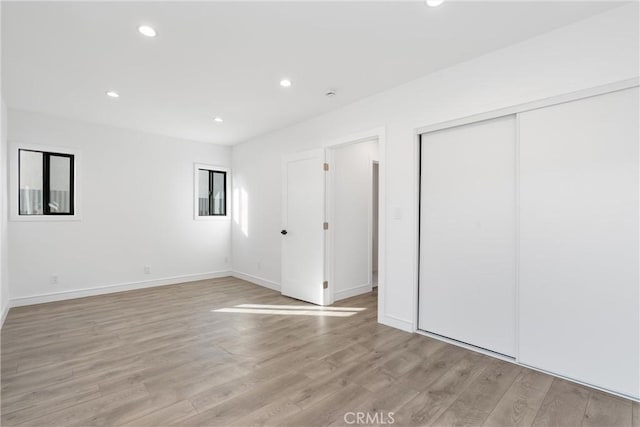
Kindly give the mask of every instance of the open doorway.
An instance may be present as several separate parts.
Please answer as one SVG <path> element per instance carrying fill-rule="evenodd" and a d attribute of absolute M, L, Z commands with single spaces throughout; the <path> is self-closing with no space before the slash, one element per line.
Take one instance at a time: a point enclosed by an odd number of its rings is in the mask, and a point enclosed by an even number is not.
<path fill-rule="evenodd" d="M 378 139 L 374 138 L 328 147 L 327 158 L 330 173 L 327 188 L 327 207 L 329 226 L 327 263 L 331 301 L 337 301 L 370 292 L 377 286 L 378 256 L 378 177 L 379 146 Z"/>

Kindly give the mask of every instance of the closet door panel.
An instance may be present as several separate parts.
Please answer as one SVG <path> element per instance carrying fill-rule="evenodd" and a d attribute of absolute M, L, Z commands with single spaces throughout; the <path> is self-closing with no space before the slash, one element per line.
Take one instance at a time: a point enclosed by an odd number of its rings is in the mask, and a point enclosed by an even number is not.
<path fill-rule="evenodd" d="M 640 397 L 640 369 L 639 220 L 639 178 L 638 87 L 522 113 L 519 118 L 520 142 L 520 233 L 519 318 L 520 362 L 630 396 Z"/>
<path fill-rule="evenodd" d="M 421 183 L 419 328 L 427 331 L 510 356 L 515 355 L 515 193 L 515 116 L 509 116 L 422 135 L 421 150 Z"/>

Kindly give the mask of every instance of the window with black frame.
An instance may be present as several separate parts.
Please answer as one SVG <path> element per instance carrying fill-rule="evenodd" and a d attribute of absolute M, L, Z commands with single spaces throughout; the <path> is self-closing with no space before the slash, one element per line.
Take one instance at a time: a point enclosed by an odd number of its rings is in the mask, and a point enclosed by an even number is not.
<path fill-rule="evenodd" d="M 226 216 L 227 207 L 226 206 L 226 185 L 227 173 L 223 171 L 204 169 L 198 169 L 198 216 Z"/>
<path fill-rule="evenodd" d="M 41 151 L 26 149 L 19 149 L 19 215 L 31 216 L 44 215 L 74 215 L 74 155 L 70 154 Z"/>

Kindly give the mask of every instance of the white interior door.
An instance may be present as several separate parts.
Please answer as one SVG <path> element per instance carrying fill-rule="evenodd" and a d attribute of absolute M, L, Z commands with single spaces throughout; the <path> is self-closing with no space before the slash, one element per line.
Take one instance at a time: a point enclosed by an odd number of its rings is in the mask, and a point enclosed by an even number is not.
<path fill-rule="evenodd" d="M 523 363 L 640 399 L 640 326 L 639 247 L 639 92 L 637 87 L 522 113 L 520 117 L 521 231 L 520 262 L 520 359 Z"/>
<path fill-rule="evenodd" d="M 283 163 L 283 192 L 282 251 L 282 278 L 281 291 L 283 295 L 320 305 L 325 304 L 325 291 L 323 287 L 325 259 L 324 251 L 325 243 L 325 233 L 323 226 L 325 219 L 325 179 L 323 166 L 325 157 L 323 149 L 299 153 L 286 157 Z"/>
<path fill-rule="evenodd" d="M 515 116 L 509 116 L 421 135 L 421 154 L 419 328 L 424 330 L 509 356 L 515 356 L 516 212 Z"/>

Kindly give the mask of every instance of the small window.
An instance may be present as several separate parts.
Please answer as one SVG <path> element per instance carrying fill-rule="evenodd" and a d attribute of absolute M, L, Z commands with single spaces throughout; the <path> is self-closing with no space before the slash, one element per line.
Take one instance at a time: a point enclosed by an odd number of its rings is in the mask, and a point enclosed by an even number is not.
<path fill-rule="evenodd" d="M 227 209 L 226 200 L 227 172 L 223 171 L 199 168 L 197 171 L 198 189 L 198 216 L 204 217 L 209 216 L 226 216 Z"/>
<path fill-rule="evenodd" d="M 19 215 L 24 216 L 51 215 L 74 215 L 74 155 L 31 150 L 19 149 Z"/>

